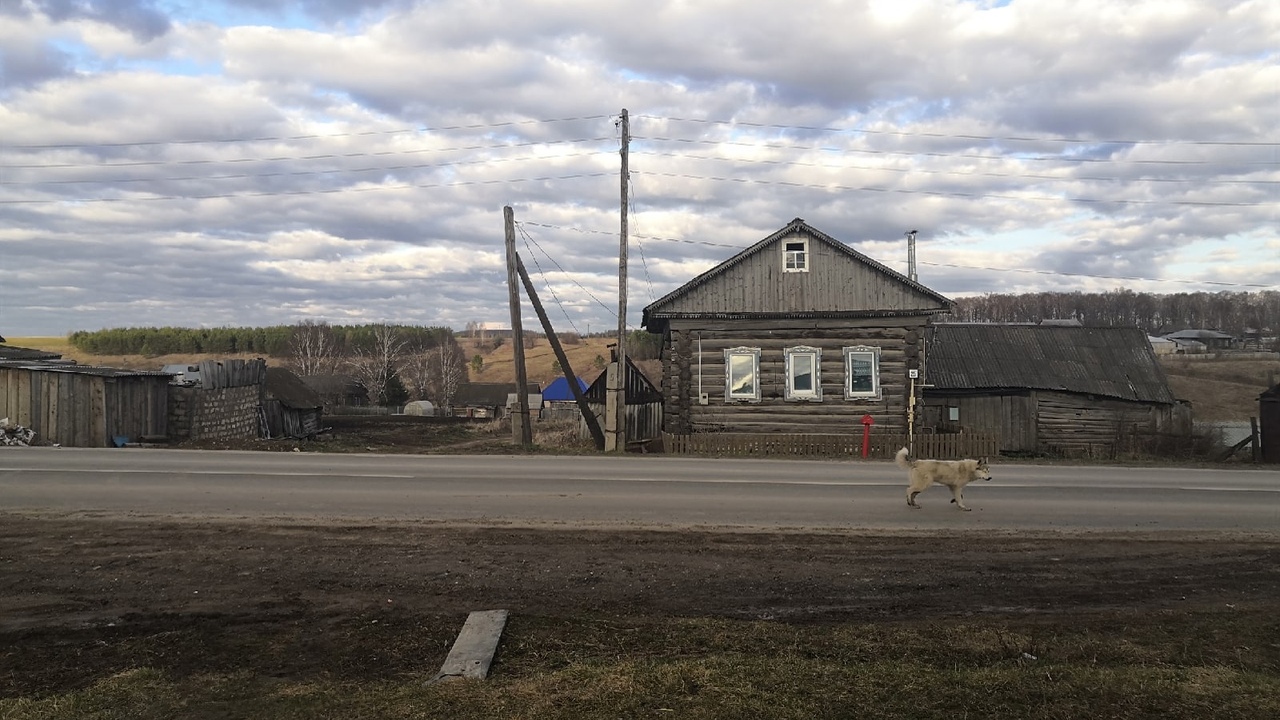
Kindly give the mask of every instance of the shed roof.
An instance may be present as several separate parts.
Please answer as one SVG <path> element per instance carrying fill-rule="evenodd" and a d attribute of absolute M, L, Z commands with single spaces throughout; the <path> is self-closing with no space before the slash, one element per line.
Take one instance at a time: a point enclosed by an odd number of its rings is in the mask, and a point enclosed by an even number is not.
<path fill-rule="evenodd" d="M 1134 401 L 1172 404 L 1176 401 L 1144 331 L 1136 327 L 1086 327 L 957 323 L 943 323 L 932 326 L 927 349 L 928 383 L 940 390 L 1039 389 L 1096 395 Z"/>
<path fill-rule="evenodd" d="M 58 353 L 35 349 L 0 344 L 0 360 L 36 361 L 43 360 L 54 360 L 61 359 L 62 355 Z M 4 338 L 0 338 L 1 344 Z"/>
<path fill-rule="evenodd" d="M 310 409 L 317 408 L 323 405 L 317 392 L 310 387 L 297 375 L 286 368 L 267 366 L 266 371 L 266 378 L 264 391 L 266 395 L 279 401 L 285 406 L 296 409 Z"/>
<path fill-rule="evenodd" d="M 464 406 L 506 407 L 510 394 L 516 393 L 518 386 L 514 383 L 469 383 L 461 386 L 453 398 L 453 405 Z M 540 386 L 536 383 L 526 383 L 526 392 L 531 395 L 540 394 Z"/>
<path fill-rule="evenodd" d="M 1164 337 L 1175 340 L 1194 340 L 1198 341 L 1213 340 L 1229 340 L 1234 339 L 1232 335 L 1215 330 L 1203 329 L 1187 329 L 1179 331 L 1165 334 Z"/>
<path fill-rule="evenodd" d="M 148 377 L 162 378 L 167 382 L 171 378 L 171 374 L 163 372 L 77 365 L 54 362 L 27 362 L 15 360 L 0 360 L 0 367 L 16 368 L 42 372 L 53 372 L 113 378 Z"/>
<path fill-rule="evenodd" d="M 546 388 L 542 390 L 543 401 L 572 401 L 575 399 L 568 381 L 565 377 L 561 376 L 552 381 Z M 588 387 L 586 382 L 580 377 L 575 377 L 581 391 L 585 391 Z"/>

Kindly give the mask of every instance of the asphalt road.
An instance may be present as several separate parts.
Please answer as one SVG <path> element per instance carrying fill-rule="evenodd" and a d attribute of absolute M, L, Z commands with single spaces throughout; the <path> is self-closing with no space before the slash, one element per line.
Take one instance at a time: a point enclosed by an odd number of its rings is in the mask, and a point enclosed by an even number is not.
<path fill-rule="evenodd" d="M 918 498 L 924 508 L 912 511 L 905 504 L 905 473 L 890 462 L 700 459 L 647 456 L 603 457 L 349 455 L 131 449 L 0 448 L 0 511 L 309 519 L 332 518 L 360 522 L 380 519 L 649 527 L 724 526 L 795 529 L 1118 531 L 1182 531 L 1280 534 L 1280 470 L 1149 468 L 994 464 L 992 481 L 973 484 L 965 492 L 968 514 L 951 506 L 949 489 L 934 486 Z"/>

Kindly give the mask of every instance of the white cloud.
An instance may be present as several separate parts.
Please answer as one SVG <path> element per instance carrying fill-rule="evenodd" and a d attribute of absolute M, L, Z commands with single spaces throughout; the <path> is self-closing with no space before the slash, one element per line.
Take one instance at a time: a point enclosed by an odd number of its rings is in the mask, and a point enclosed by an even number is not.
<path fill-rule="evenodd" d="M 521 225 L 520 252 L 578 324 L 615 325 L 619 201 L 617 112 L 632 112 L 631 303 L 634 324 L 643 305 L 799 217 L 896 269 L 905 270 L 904 230 L 920 229 L 921 279 L 946 295 L 1041 289 L 1111 289 L 1124 277 L 1164 278 L 1134 288 L 1182 292 L 1199 280 L 1280 287 L 1277 263 L 1258 257 L 1277 249 L 1280 8 L 1267 0 L 919 2 L 777 2 L 755 1 L 588 3 L 582 0 L 250 3 L 237 0 L 160 13 L 144 2 L 122 3 L 115 12 L 60 13 L 61 4 L 29 2 L 0 22 L 0 249 L 7 261 L 0 287 L 0 321 L 9 335 L 122 325 L 291 323 L 301 317 L 450 324 L 506 317 L 501 208 L 511 204 Z"/>

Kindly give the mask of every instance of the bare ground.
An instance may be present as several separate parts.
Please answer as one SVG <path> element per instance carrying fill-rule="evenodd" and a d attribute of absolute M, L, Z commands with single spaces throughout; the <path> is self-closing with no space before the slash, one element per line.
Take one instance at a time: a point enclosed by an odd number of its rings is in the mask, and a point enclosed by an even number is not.
<path fill-rule="evenodd" d="M 1231 539 L 1143 537 L 881 536 L 860 533 L 808 534 L 588 530 L 458 526 L 427 523 L 391 526 L 279 523 L 240 520 L 178 521 L 169 518 L 0 515 L 0 697 L 64 692 L 129 669 L 142 652 L 150 665 L 180 675 L 236 670 L 274 677 L 306 678 L 320 673 L 370 681 L 438 668 L 461 618 L 474 609 L 508 608 L 513 616 L 581 622 L 591 618 L 632 618 L 655 624 L 674 618 L 712 617 L 805 623 L 848 622 L 922 622 L 950 618 L 1035 618 L 1099 632 L 1163 613 L 1267 613 L 1280 598 L 1280 543 Z M 1280 664 L 1280 647 L 1274 634 L 1258 648 Z"/>

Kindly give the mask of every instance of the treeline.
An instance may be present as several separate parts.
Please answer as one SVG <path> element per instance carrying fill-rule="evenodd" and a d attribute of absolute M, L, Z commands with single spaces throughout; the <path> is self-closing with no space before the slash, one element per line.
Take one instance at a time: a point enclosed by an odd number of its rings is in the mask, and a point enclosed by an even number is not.
<path fill-rule="evenodd" d="M 153 356 L 179 354 L 256 354 L 264 357 L 287 358 L 294 354 L 298 324 L 261 327 L 182 328 L 176 327 L 146 328 L 121 328 L 74 332 L 69 337 L 70 344 L 78 350 L 93 355 L 136 355 Z M 335 353 L 373 345 L 379 325 L 324 325 L 332 338 Z M 399 339 L 410 347 L 429 348 L 453 341 L 453 330 L 447 327 L 393 326 Z"/>
<path fill-rule="evenodd" d="M 1274 337 L 1280 330 L 1280 291 L 1154 294 L 1117 289 L 1103 293 L 1051 292 L 1016 294 L 992 294 L 958 299 L 952 319 L 971 322 L 1037 322 L 1048 319 L 1075 319 L 1086 325 L 1137 326 L 1154 335 L 1186 329 L 1211 329 L 1241 337 L 1250 330 Z"/>

